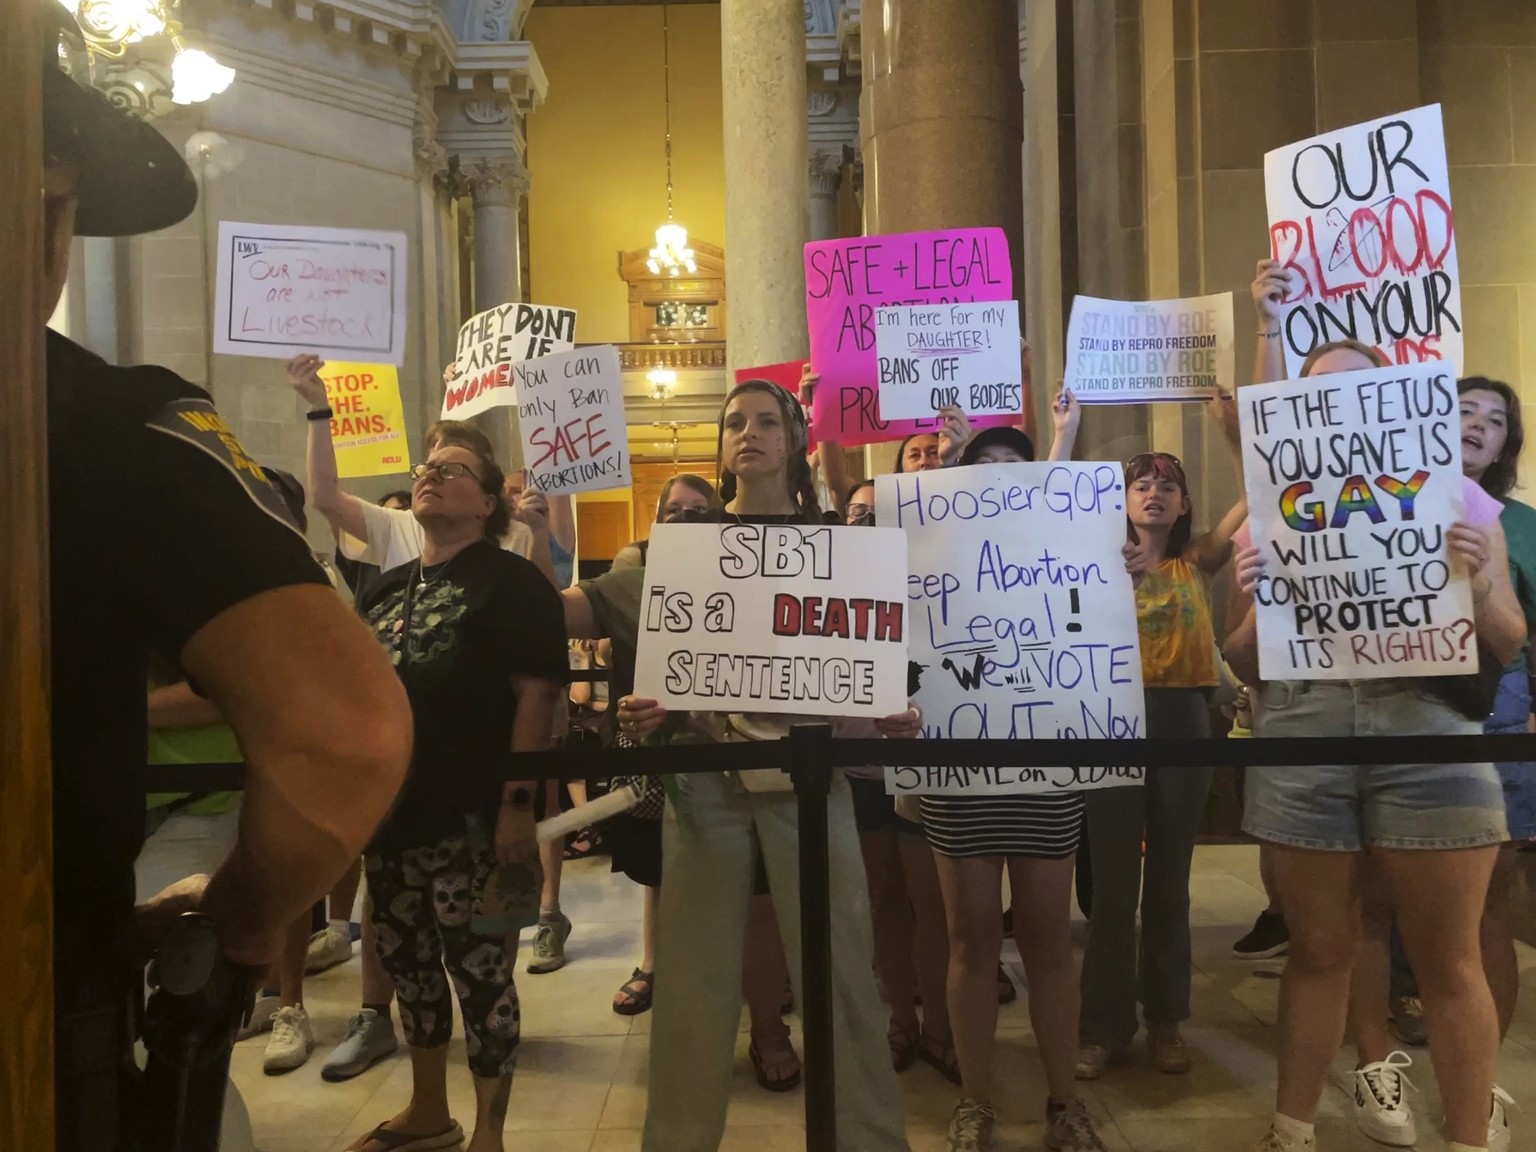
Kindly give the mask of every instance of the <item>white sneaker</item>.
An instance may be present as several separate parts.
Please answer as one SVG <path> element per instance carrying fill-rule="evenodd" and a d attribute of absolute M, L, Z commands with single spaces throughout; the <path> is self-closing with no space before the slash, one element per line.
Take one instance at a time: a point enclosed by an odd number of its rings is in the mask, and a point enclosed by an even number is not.
<path fill-rule="evenodd" d="M 306 955 L 305 970 L 306 975 L 313 975 L 343 963 L 350 959 L 353 953 L 353 943 L 349 927 L 343 928 L 337 925 L 328 925 L 325 929 L 314 934 L 309 941 Z"/>
<path fill-rule="evenodd" d="M 237 1031 L 237 1041 L 242 1041 L 268 1031 L 272 1028 L 274 1018 L 281 1006 L 280 996 L 274 994 L 256 996 L 249 1021 Z"/>
<path fill-rule="evenodd" d="M 1512 1097 L 1497 1085 L 1493 1088 L 1493 1098 L 1489 1122 L 1487 1144 L 1489 1152 L 1511 1152 L 1511 1128 L 1506 1109 L 1516 1105 Z"/>
<path fill-rule="evenodd" d="M 272 1033 L 265 1050 L 264 1071 L 269 1075 L 293 1070 L 305 1064 L 315 1044 L 308 1017 L 302 1006 L 280 1008 L 272 1020 Z"/>
<path fill-rule="evenodd" d="M 1403 1070 L 1412 1066 L 1412 1059 L 1400 1050 L 1390 1054 L 1387 1059 L 1354 1070 L 1354 1100 L 1357 1125 L 1366 1136 L 1381 1143 L 1395 1147 L 1410 1147 L 1416 1143 L 1417 1135 L 1415 1120 L 1404 1093 L 1404 1087 L 1415 1088 Z"/>
<path fill-rule="evenodd" d="M 1302 1142 L 1294 1138 L 1281 1135 L 1278 1131 L 1272 1128 L 1260 1142 L 1254 1152 L 1311 1152 L 1316 1146 L 1315 1141 Z"/>

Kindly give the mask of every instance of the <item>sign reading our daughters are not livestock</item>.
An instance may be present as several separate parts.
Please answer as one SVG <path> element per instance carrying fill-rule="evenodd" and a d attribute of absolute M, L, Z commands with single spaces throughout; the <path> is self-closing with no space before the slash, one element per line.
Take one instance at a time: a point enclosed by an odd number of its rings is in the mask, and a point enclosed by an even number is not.
<path fill-rule="evenodd" d="M 581 492 L 630 487 L 631 480 L 620 363 L 617 348 L 606 346 L 580 348 L 519 363 L 514 368 L 519 425 L 530 484 L 547 495 L 567 495 Z"/>
<path fill-rule="evenodd" d="M 1019 325 L 1017 301 L 990 303 L 883 306 L 877 309 L 876 324 L 879 382 L 879 410 L 882 418 L 931 419 L 945 407 L 958 407 L 971 416 L 1015 416 L 1022 411 L 1022 362 L 1019 352 Z"/>
<path fill-rule="evenodd" d="M 1187 299 L 1131 302 L 1079 296 L 1074 300 L 1067 341 L 1068 352 L 1064 384 L 1082 404 L 1201 400 L 1234 387 L 1233 315 L 1231 293 Z"/>
<path fill-rule="evenodd" d="M 1265 680 L 1355 679 L 1471 674 L 1478 670 L 1470 585 L 1463 566 L 1450 559 L 1446 532 L 1465 510 L 1457 390 L 1448 364 L 1430 364 L 1320 376 L 1243 388 L 1240 399 L 1244 464 L 1253 538 L 1269 562 L 1255 592 L 1261 677 Z"/>

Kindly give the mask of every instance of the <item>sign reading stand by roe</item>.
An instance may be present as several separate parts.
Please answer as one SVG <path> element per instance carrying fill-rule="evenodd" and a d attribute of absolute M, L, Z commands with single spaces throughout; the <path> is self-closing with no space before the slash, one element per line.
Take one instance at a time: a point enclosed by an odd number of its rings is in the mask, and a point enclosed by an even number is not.
<path fill-rule="evenodd" d="M 1245 387 L 1239 399 L 1245 473 L 1253 539 L 1269 563 L 1255 593 L 1261 677 L 1265 680 L 1358 679 L 1472 674 L 1478 669 L 1470 587 L 1464 566 L 1449 557 L 1446 532 L 1465 512 L 1456 380 L 1448 364 L 1426 364 L 1337 374 Z"/>
<path fill-rule="evenodd" d="M 530 484 L 547 495 L 568 495 L 581 492 L 630 487 L 631 479 L 619 357 L 616 347 L 605 345 L 558 353 L 519 363 L 513 367 L 520 431 Z"/>
<path fill-rule="evenodd" d="M 1434 105 L 1342 129 L 1272 151 L 1264 159 L 1272 256 L 1296 278 L 1295 295 L 1283 303 L 1281 330 L 1289 376 L 1299 377 L 1301 364 L 1314 346 L 1348 337 L 1380 349 L 1394 363 L 1447 360 L 1460 375 L 1463 363 L 1462 305 L 1441 107 Z"/>
<path fill-rule="evenodd" d="M 447 383 L 440 418 L 464 420 L 495 407 L 516 404 L 512 366 L 526 360 L 573 349 L 577 312 L 573 309 L 518 303 L 501 304 L 476 315 L 460 327 L 453 371 Z"/>
<path fill-rule="evenodd" d="M 406 332 L 406 236 L 402 233 L 294 226 L 257 225 L 224 221 L 220 222 L 214 341 L 214 352 L 227 355 L 283 359 L 306 353 L 355 362 L 403 364 Z"/>
<path fill-rule="evenodd" d="M 707 712 L 770 713 L 882 718 L 907 708 L 906 541 L 901 532 L 886 528 L 733 523 L 720 525 L 656 525 L 649 544 L 635 678 L 635 695 L 655 699 L 667 708 Z"/>
<path fill-rule="evenodd" d="M 813 400 L 813 418 L 818 437 L 852 446 L 900 439 L 913 433 L 936 431 L 940 423 L 932 417 L 924 420 L 892 419 L 878 410 L 877 309 L 883 306 L 1011 301 L 1016 298 L 1007 243 L 1001 228 L 972 228 L 819 241 L 807 244 L 804 251 L 811 364 L 821 379 Z M 1017 410 L 1009 416 L 983 417 L 971 422 L 976 428 L 1008 423 L 1017 416 Z"/>
<path fill-rule="evenodd" d="M 1081 404 L 1203 400 L 1234 387 L 1233 307 L 1230 293 L 1185 299 L 1133 302 L 1079 296 L 1074 299 L 1067 341 L 1068 352 L 1064 383 Z"/>
<path fill-rule="evenodd" d="M 880 476 L 876 482 L 878 523 L 905 531 L 910 561 L 907 595 L 911 617 L 910 655 L 921 681 L 913 699 L 922 708 L 927 739 L 1137 739 L 1145 736 L 1144 702 L 1134 590 L 1122 554 L 1127 536 L 1123 471 L 1118 463 L 1021 463 Z M 889 792 L 979 794 L 1068 790 L 1142 782 L 1142 768 L 974 768 L 943 766 L 888 769 Z"/>
<path fill-rule="evenodd" d="M 973 416 L 1017 416 L 1022 410 L 1022 368 L 1017 301 L 986 304 L 900 305 L 878 308 L 876 322 L 879 383 L 879 410 L 883 419 L 933 419 L 942 408 L 954 406 Z"/>

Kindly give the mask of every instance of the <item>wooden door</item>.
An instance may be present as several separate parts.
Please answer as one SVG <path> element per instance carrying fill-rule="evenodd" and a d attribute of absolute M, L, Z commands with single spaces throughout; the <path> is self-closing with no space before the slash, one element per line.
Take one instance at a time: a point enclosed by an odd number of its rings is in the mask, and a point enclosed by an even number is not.
<path fill-rule="evenodd" d="M 581 501 L 577 506 L 579 553 L 583 561 L 600 560 L 611 561 L 623 547 L 631 541 L 630 514 L 628 501 Z"/>
<path fill-rule="evenodd" d="M 0 264 L 7 281 L 0 308 L 0 893 L 0 986 L 7 1002 L 0 1016 L 0 1148 L 44 1152 L 54 1150 L 50 737 L 48 723 L 48 649 L 45 380 L 43 331 L 42 150 L 41 72 L 43 27 L 41 0 L 0 0 L 0 76 L 5 76 L 7 105 L 0 122 Z"/>

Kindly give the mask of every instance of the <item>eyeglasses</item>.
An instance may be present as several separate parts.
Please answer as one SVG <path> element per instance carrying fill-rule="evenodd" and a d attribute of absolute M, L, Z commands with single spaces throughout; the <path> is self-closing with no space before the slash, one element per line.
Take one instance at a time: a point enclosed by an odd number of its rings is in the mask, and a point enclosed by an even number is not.
<path fill-rule="evenodd" d="M 465 464 L 454 462 L 442 462 L 438 463 L 426 463 L 414 465 L 408 473 L 415 482 L 435 474 L 441 482 L 466 477 L 479 481 L 479 477 Z"/>
<path fill-rule="evenodd" d="M 850 503 L 846 510 L 848 523 L 851 523 L 873 517 L 875 510 L 874 506 L 866 503 Z"/>

